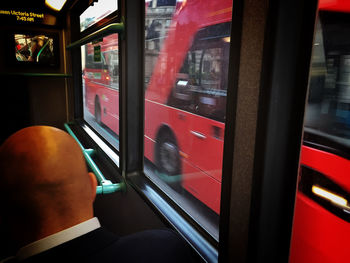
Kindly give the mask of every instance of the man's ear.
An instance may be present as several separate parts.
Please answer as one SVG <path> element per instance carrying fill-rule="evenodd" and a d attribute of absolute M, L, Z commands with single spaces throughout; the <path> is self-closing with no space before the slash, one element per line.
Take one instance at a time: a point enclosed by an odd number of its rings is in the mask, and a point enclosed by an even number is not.
<path fill-rule="evenodd" d="M 89 174 L 90 184 L 92 188 L 92 200 L 95 200 L 96 195 L 97 183 L 96 177 L 94 173 L 90 172 L 89 171 L 88 176 Z"/>

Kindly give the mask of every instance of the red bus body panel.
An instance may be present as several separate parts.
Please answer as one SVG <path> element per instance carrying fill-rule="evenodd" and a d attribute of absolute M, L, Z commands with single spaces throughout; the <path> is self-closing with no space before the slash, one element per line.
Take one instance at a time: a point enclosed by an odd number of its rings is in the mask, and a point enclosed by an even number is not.
<path fill-rule="evenodd" d="M 291 243 L 290 260 L 291 263 L 308 263 L 312 262 L 325 263 L 344 263 L 349 262 L 349 242 L 350 228 L 349 223 L 339 218 L 322 207 L 302 193 L 298 192 L 296 201 L 294 222 L 293 229 L 293 234 Z"/>
<path fill-rule="evenodd" d="M 346 0 L 322 0 L 320 1 L 319 2 L 319 10 L 324 10 L 328 11 L 341 12 L 350 13 L 350 1 Z"/>
<path fill-rule="evenodd" d="M 102 85 L 93 81 L 85 79 L 86 88 L 87 90 L 85 98 L 86 98 L 86 104 L 90 113 L 94 115 L 95 107 L 95 103 L 96 95 L 99 99 L 101 108 L 101 122 L 110 128 L 114 132 L 119 135 L 119 103 L 114 103 L 119 101 L 119 92 L 116 90 Z M 95 71 L 90 69 L 89 71 L 91 72 Z"/>
<path fill-rule="evenodd" d="M 298 190 L 296 198 L 293 232 L 291 243 L 290 260 L 291 263 L 298 263 L 321 262 L 319 263 L 349 262 L 349 245 L 348 238 L 350 235 L 350 224 L 327 210 L 299 191 Z M 350 172 L 350 161 L 336 155 L 306 146 L 302 146 L 301 159 L 301 164 L 309 167 L 325 175 L 334 182 L 345 189 L 346 191 L 350 192 L 350 182 L 349 178 Z"/>

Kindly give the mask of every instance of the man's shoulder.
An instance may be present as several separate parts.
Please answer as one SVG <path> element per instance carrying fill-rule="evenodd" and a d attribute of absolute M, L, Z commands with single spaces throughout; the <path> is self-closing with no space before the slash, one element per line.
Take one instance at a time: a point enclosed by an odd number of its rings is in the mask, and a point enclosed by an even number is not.
<path fill-rule="evenodd" d="M 49 262 L 53 263 L 64 262 L 91 262 L 87 259 L 93 258 L 106 248 L 113 244 L 117 243 L 119 237 L 101 227 L 62 244 L 52 247 L 52 248 L 30 257 L 20 262 L 30 263 L 34 263 Z"/>
<path fill-rule="evenodd" d="M 123 262 L 134 263 L 139 262 L 146 263 L 150 262 L 154 263 L 161 262 L 173 263 L 178 262 L 193 262 L 190 248 L 186 242 L 176 232 L 169 229 L 165 229 L 149 230 L 140 232 L 122 237 L 116 235 L 103 228 L 100 228 L 59 246 L 27 259 L 23 262 L 29 263 L 52 262 L 80 262 L 93 263 L 98 262 L 109 263 L 116 262 L 125 263 Z"/>

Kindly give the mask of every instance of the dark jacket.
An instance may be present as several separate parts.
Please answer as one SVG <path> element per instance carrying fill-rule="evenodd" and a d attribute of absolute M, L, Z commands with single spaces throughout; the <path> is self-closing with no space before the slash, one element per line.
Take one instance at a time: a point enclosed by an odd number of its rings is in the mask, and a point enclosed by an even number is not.
<path fill-rule="evenodd" d="M 150 230 L 123 237 L 119 237 L 103 228 L 100 228 L 67 242 L 41 253 L 28 258 L 21 262 L 27 263 L 36 262 L 85 262 L 89 263 L 96 262 L 106 263 L 115 262 L 140 262 L 145 263 L 150 262 L 154 263 L 161 262 L 173 263 L 178 262 L 193 262 L 191 258 L 191 251 L 186 243 L 174 232 L 170 230 Z M 17 261 L 8 261 L 12 263 Z"/>

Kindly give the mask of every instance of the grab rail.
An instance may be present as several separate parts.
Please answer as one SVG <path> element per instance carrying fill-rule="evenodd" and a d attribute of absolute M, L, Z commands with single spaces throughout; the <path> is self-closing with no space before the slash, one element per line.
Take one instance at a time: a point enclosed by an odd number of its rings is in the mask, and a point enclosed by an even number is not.
<path fill-rule="evenodd" d="M 99 38 L 106 36 L 113 33 L 117 33 L 122 34 L 124 31 L 124 24 L 122 23 L 113 23 L 106 26 L 101 29 L 94 32 L 70 44 L 65 48 L 67 49 L 71 49 L 88 43 Z"/>
<path fill-rule="evenodd" d="M 70 128 L 66 122 L 64 125 L 67 131 L 76 141 L 82 150 L 84 157 L 86 160 L 88 165 L 96 176 L 96 178 L 100 185 L 98 186 L 97 187 L 97 194 L 107 194 L 125 190 L 125 184 L 124 182 L 118 183 L 113 183 L 109 180 L 106 180 L 102 173 L 99 169 L 91 157 L 97 152 L 93 149 L 85 149 L 76 136 Z"/>

